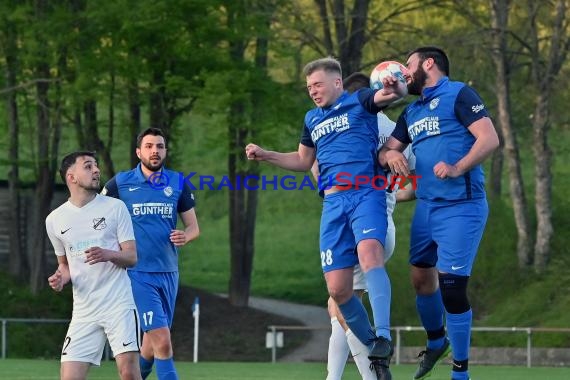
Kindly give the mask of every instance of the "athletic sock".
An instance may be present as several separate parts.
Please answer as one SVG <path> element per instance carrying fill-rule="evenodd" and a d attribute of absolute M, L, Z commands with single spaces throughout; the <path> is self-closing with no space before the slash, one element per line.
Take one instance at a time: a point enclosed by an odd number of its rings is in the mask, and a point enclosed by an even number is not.
<path fill-rule="evenodd" d="M 350 329 L 346 331 L 346 339 L 350 348 L 351 353 L 354 361 L 363 380 L 377 380 L 376 374 L 371 370 L 370 365 L 370 361 L 368 358 L 369 348 L 365 345 L 354 335 Z"/>
<path fill-rule="evenodd" d="M 376 335 L 384 337 L 391 341 L 390 330 L 391 283 L 384 267 L 376 267 L 365 273 L 365 276 L 369 294 L 369 299 L 373 314 Z"/>
<path fill-rule="evenodd" d="M 437 291 L 430 295 L 416 295 L 416 307 L 422 324 L 428 336 L 426 347 L 429 349 L 437 349 L 442 347 L 445 339 L 444 319 L 444 308 L 440 290 L 438 287 Z"/>
<path fill-rule="evenodd" d="M 448 335 L 450 340 L 453 352 L 453 359 L 459 361 L 467 360 L 469 356 L 470 340 L 471 327 L 472 323 L 472 311 L 470 308 L 467 312 L 459 314 L 446 313 Z"/>
<path fill-rule="evenodd" d="M 336 317 L 332 317 L 331 320 L 331 334 L 329 340 L 327 364 L 327 380 L 341 380 L 348 356 L 350 350 L 348 345 L 346 336 L 343 328 Z"/>
<path fill-rule="evenodd" d="M 370 324 L 366 310 L 360 300 L 354 295 L 345 303 L 338 305 L 347 324 L 357 338 L 363 343 L 368 346 L 373 342 L 376 336 Z"/>
<path fill-rule="evenodd" d="M 470 308 L 467 312 L 459 314 L 446 313 L 447 329 L 453 352 L 452 380 L 465 380 L 469 379 L 468 365 L 468 361 L 470 345 L 470 337 L 472 321 L 472 311 Z"/>
<path fill-rule="evenodd" d="M 143 380 L 147 378 L 150 374 L 152 371 L 152 367 L 154 362 L 154 358 L 153 358 L 149 360 L 145 359 L 141 354 L 139 357 L 139 361 L 140 369 L 142 377 Z"/>
<path fill-rule="evenodd" d="M 156 367 L 156 375 L 159 380 L 178 380 L 178 376 L 174 365 L 174 361 L 172 357 L 167 359 L 155 359 Z"/>
<path fill-rule="evenodd" d="M 454 380 L 468 380 L 470 379 L 468 369 L 468 360 L 461 361 L 453 360 L 453 366 L 451 374 L 451 379 Z"/>

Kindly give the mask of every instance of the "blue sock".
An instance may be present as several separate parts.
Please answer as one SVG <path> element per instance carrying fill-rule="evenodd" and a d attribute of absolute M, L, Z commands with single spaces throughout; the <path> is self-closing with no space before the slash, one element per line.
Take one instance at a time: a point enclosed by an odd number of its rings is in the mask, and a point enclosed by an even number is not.
<path fill-rule="evenodd" d="M 373 331 L 369 321 L 367 312 L 362 303 L 354 294 L 347 302 L 339 306 L 347 324 L 357 338 L 364 344 L 368 346 L 372 343 L 376 336 Z"/>
<path fill-rule="evenodd" d="M 150 360 L 145 359 L 141 354 L 139 357 L 139 362 L 142 378 L 143 380 L 147 378 L 152 371 L 152 367 L 154 362 L 154 357 Z"/>
<path fill-rule="evenodd" d="M 454 380 L 470 380 L 469 373 L 467 370 L 461 371 L 455 371 L 453 368 L 451 374 L 451 379 Z"/>
<path fill-rule="evenodd" d="M 365 276 L 369 294 L 369 299 L 373 314 L 376 335 L 384 337 L 389 340 L 391 340 L 390 331 L 390 317 L 391 295 L 391 287 L 390 280 L 384 267 L 378 267 L 372 269 L 365 273 Z"/>
<path fill-rule="evenodd" d="M 444 308 L 440 290 L 438 287 L 437 291 L 430 295 L 416 295 L 416 308 L 422 324 L 428 335 L 428 338 L 426 346 L 429 349 L 439 349 L 444 343 L 445 336 L 444 327 Z"/>
<path fill-rule="evenodd" d="M 469 379 L 468 365 L 468 361 L 470 345 L 470 337 L 472 322 L 472 311 L 470 308 L 468 311 L 460 314 L 456 314 L 446 313 L 446 317 L 448 334 L 453 350 L 453 357 L 452 380 L 465 380 Z"/>
<path fill-rule="evenodd" d="M 156 375 L 159 380 L 178 380 L 178 376 L 175 368 L 174 363 L 173 357 L 167 359 L 155 359 L 156 367 Z"/>
<path fill-rule="evenodd" d="M 470 308 L 467 312 L 459 314 L 446 313 L 448 335 L 453 349 L 453 360 L 462 361 L 468 359 L 469 355 L 471 326 L 472 324 L 472 311 Z"/>

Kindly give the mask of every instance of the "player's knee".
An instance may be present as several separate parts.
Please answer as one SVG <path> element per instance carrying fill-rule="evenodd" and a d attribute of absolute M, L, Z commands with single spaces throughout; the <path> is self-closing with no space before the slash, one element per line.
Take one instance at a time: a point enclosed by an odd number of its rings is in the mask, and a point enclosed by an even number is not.
<path fill-rule="evenodd" d="M 469 277 L 467 276 L 461 276 L 449 274 L 439 274 L 439 281 L 443 303 L 446 311 L 452 314 L 461 314 L 469 311 L 471 307 L 467 295 L 467 288 Z"/>
<path fill-rule="evenodd" d="M 151 337 L 152 349 L 155 357 L 159 359 L 167 359 L 171 357 L 173 353 L 169 329 L 166 326 L 162 328 L 154 330 L 148 333 Z"/>
<path fill-rule="evenodd" d="M 414 288 L 416 294 L 423 295 L 430 295 L 437 291 L 438 287 L 438 275 L 437 271 L 435 267 L 420 266 L 416 266 L 412 265 L 411 268 L 411 281 Z"/>
<path fill-rule="evenodd" d="M 138 366 L 131 365 L 127 366 L 123 366 L 119 371 L 120 379 L 123 380 L 135 380 L 140 379 L 140 370 L 136 367 Z"/>
<path fill-rule="evenodd" d="M 352 289 L 330 288 L 329 289 L 329 294 L 332 299 L 336 302 L 337 305 L 346 303 L 352 296 L 353 294 Z"/>

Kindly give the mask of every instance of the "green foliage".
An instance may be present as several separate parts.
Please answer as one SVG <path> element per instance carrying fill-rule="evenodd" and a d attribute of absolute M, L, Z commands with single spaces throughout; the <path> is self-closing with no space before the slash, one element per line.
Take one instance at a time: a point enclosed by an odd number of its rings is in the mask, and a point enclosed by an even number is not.
<path fill-rule="evenodd" d="M 0 274 L 0 303 L 5 306 L 1 312 L 0 317 L 9 318 L 33 318 L 56 319 L 69 319 L 71 315 L 72 301 L 71 286 L 67 286 L 61 293 L 56 293 L 51 290 L 45 289 L 38 296 L 33 296 L 26 287 L 11 280 L 4 272 Z M 19 357 L 56 358 L 61 352 L 61 345 L 54 345 L 54 342 L 63 342 L 67 328 L 67 323 L 40 324 L 12 322 L 6 324 L 6 333 L 9 337 L 6 349 L 8 357 Z"/>

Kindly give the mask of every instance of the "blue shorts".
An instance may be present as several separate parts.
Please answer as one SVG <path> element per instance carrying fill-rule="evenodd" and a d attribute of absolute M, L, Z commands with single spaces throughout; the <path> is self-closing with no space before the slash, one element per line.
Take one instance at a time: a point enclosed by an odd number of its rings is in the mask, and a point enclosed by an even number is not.
<path fill-rule="evenodd" d="M 385 191 L 372 189 L 355 190 L 348 190 L 326 195 L 323 202 L 323 209 L 320 227 L 320 241 L 321 261 L 323 272 L 352 267 L 359 262 L 355 249 L 360 240 L 371 239 L 376 239 L 384 246 L 386 237 L 387 225 L 386 202 Z"/>
<path fill-rule="evenodd" d="M 436 267 L 441 272 L 464 276 L 470 275 L 488 216 L 488 205 L 485 198 L 462 201 L 450 203 L 442 203 L 417 200 L 416 207 L 411 227 L 410 258 L 410 264 L 421 267 Z"/>
<path fill-rule="evenodd" d="M 171 327 L 173 320 L 175 306 L 178 288 L 179 272 L 147 272 L 133 271 L 129 270 L 128 272 L 131 282 L 132 289 L 135 302 L 139 315 L 142 331 L 148 331 L 163 327 Z"/>

